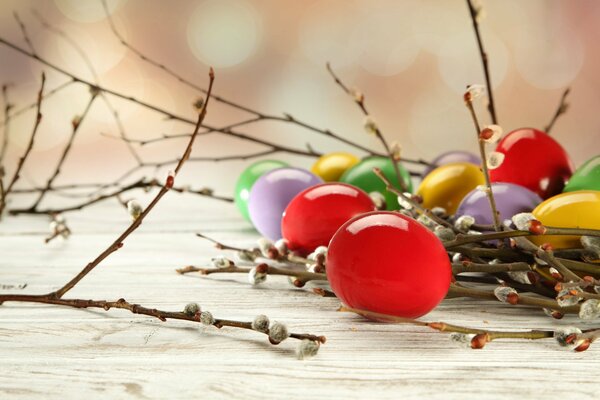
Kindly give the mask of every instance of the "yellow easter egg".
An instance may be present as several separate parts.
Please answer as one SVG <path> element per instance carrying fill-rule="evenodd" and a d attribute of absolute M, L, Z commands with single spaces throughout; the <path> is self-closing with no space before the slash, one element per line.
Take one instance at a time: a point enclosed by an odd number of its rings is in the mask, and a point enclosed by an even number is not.
<path fill-rule="evenodd" d="M 416 193 L 423 198 L 423 206 L 430 209 L 434 207 L 443 207 L 450 214 L 454 214 L 460 203 L 467 194 L 478 186 L 485 184 L 485 179 L 483 174 L 479 167 L 471 163 L 463 162 L 457 162 L 443 165 L 435 169 L 428 174 L 421 183 Z"/>
<path fill-rule="evenodd" d="M 333 182 L 338 181 L 345 171 L 349 169 L 358 163 L 360 159 L 352 154 L 343 152 L 335 152 L 326 154 L 318 158 L 311 168 L 311 172 L 318 176 L 326 182 Z"/>
<path fill-rule="evenodd" d="M 546 226 L 551 227 L 569 228 L 600 229 L 600 191 L 585 190 L 585 191 L 566 192 L 550 198 L 539 204 L 532 212 L 535 217 Z M 580 236 L 567 236 L 541 235 L 531 237 L 532 241 L 537 244 L 550 243 L 555 249 L 564 248 L 581 248 Z"/>

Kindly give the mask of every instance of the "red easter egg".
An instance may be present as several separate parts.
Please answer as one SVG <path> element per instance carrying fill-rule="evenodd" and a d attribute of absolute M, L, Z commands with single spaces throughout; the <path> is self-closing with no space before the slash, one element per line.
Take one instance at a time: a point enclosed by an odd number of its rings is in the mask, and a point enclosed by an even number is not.
<path fill-rule="evenodd" d="M 310 187 L 297 195 L 288 205 L 283 215 L 282 224 L 282 235 L 288 242 L 289 249 L 305 254 L 310 253 L 319 246 L 327 246 L 332 237 L 341 225 L 356 215 L 376 210 L 374 203 L 366 193 L 360 189 L 350 185 L 341 183 L 326 183 Z"/>
<path fill-rule="evenodd" d="M 413 219 L 399 213 L 379 211 L 358 216 L 347 222 L 338 230 L 332 239 L 328 249 L 326 271 L 331 288 L 344 304 L 353 308 L 407 318 L 420 317 L 435 308 L 447 293 L 451 280 L 451 264 L 446 251 L 440 240 L 430 231 Z"/>
<path fill-rule="evenodd" d="M 495 169 L 490 170 L 490 177 L 492 182 L 502 182 L 513 183 L 527 188 L 536 193 L 544 199 L 551 197 L 562 192 L 564 187 L 574 170 L 573 165 L 566 152 L 560 144 L 547 134 L 534 128 L 523 128 L 511 132 L 502 139 L 495 150 L 505 155 L 504 161 Z"/>

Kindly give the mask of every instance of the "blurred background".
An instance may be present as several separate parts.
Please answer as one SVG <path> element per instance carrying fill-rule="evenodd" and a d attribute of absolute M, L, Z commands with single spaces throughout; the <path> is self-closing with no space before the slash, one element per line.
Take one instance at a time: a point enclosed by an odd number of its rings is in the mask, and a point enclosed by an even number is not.
<path fill-rule="evenodd" d="M 209 64 L 216 68 L 215 93 L 237 103 L 268 114 L 289 113 L 317 127 L 329 129 L 360 144 L 379 150 L 381 145 L 363 130 L 363 117 L 352 100 L 345 95 L 326 72 L 325 63 L 329 61 L 343 81 L 365 93 L 368 108 L 389 140 L 401 143 L 405 157 L 430 159 L 448 149 L 476 150 L 475 134 L 462 98 L 465 85 L 484 82 L 477 47 L 465 1 L 339 0 L 186 0 L 174 1 L 144 0 L 108 0 L 108 7 L 117 30 L 130 45 L 205 88 Z M 555 125 L 552 135 L 562 143 L 577 165 L 598 153 L 600 134 L 600 52 L 596 47 L 600 37 L 600 1 L 483 0 L 482 34 L 489 56 L 499 121 L 506 132 L 524 126 L 543 128 L 550 120 L 566 87 L 571 87 L 570 109 Z M 1 0 L 0 5 L 0 38 L 28 49 L 13 12 L 17 12 L 26 27 L 35 53 L 66 71 L 187 118 L 195 119 L 194 102 L 201 94 L 145 62 L 123 45 L 111 30 L 101 0 Z M 79 181 L 110 182 L 136 163 L 123 142 L 100 134 L 119 135 L 111 111 L 103 101 L 95 101 L 81 128 L 57 184 Z M 73 117 L 82 113 L 90 96 L 87 86 L 72 83 L 45 101 L 41 109 L 44 117 L 33 151 L 18 185 L 42 185 L 53 172 L 70 132 Z M 0 84 L 8 84 L 8 98 L 15 111 L 34 102 L 42 70 L 47 73 L 47 91 L 60 86 L 70 79 L 0 43 Z M 127 101 L 109 95 L 130 137 L 144 140 L 164 135 L 190 132 L 190 127 Z M 344 150 L 363 155 L 360 151 L 293 125 L 269 121 L 237 129 L 243 133 L 303 149 L 307 143 L 320 152 Z M 193 163 L 186 168 L 186 181 L 195 186 L 209 186 L 224 194 L 231 194 L 236 179 L 248 161 L 235 161 L 224 163 Z M 202 135 L 194 149 L 195 156 L 217 156 L 253 152 L 263 147 L 219 134 Z M 6 167 L 10 173 L 29 140 L 35 111 L 31 110 L 11 119 Z M 185 139 L 149 144 L 138 149 L 145 160 L 158 161 L 176 158 L 186 143 Z M 246 113 L 213 101 L 205 123 L 221 127 L 252 116 Z M 298 166 L 309 167 L 314 159 L 281 153 L 270 158 L 286 159 Z M 480 105 L 480 117 L 489 123 L 488 115 Z M 143 174 L 155 174 L 151 168 Z"/>

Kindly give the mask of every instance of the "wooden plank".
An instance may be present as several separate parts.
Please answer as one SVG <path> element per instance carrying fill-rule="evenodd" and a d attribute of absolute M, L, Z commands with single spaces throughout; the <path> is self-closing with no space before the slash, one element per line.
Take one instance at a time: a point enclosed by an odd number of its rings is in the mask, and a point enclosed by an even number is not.
<path fill-rule="evenodd" d="M 124 247 L 84 280 L 69 295 L 86 298 L 113 299 L 121 297 L 150 306 L 179 311 L 187 302 L 196 301 L 219 317 L 250 320 L 259 312 L 288 324 L 291 330 L 326 335 L 328 340 L 316 358 L 300 361 L 294 357 L 295 341 L 287 341 L 274 348 L 255 332 L 196 326 L 177 321 L 161 322 L 114 309 L 109 312 L 71 309 L 42 305 L 8 303 L 0 307 L 0 398 L 80 398 L 84 397 L 135 398 L 261 398 L 266 399 L 431 398 L 450 399 L 573 397 L 580 399 L 596 399 L 600 388 L 594 373 L 600 366 L 597 345 L 582 353 L 566 352 L 553 342 L 497 341 L 480 351 L 457 348 L 449 342 L 448 336 L 417 327 L 371 323 L 353 315 L 335 312 L 339 302 L 291 287 L 284 278 L 272 277 L 260 288 L 249 287 L 244 276 L 179 276 L 173 270 L 186 264 L 205 264 L 219 251 L 193 234 L 197 229 L 238 245 L 250 245 L 257 237 L 230 205 L 182 197 L 162 203 L 139 231 L 130 237 Z M 75 234 L 65 243 L 42 244 L 48 221 L 42 217 L 7 218 L 0 225 L 0 285 L 29 284 L 24 290 L 15 288 L 2 291 L 41 293 L 61 285 L 106 246 L 127 223 L 127 214 L 112 202 L 66 216 Z M 451 299 L 424 319 L 491 328 L 546 328 L 579 323 L 574 316 L 557 321 L 541 314 L 495 304 Z M 182 199 L 187 215 L 181 214 Z"/>

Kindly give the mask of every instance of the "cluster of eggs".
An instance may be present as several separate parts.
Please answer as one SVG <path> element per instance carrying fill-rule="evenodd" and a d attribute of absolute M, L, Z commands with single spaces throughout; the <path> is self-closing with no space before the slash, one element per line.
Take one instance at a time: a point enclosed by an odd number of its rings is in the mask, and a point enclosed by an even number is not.
<path fill-rule="evenodd" d="M 379 168 L 391 182 L 396 182 L 394 165 L 387 157 L 371 156 L 361 160 L 350 153 L 329 153 L 319 158 L 309 171 L 279 161 L 267 160 L 254 163 L 241 174 L 236 185 L 235 202 L 240 211 L 254 226 L 261 235 L 273 240 L 284 238 L 291 250 L 305 255 L 320 246 L 328 246 L 327 276 L 332 289 L 345 304 L 355 308 L 410 318 L 421 316 L 432 310 L 446 295 L 451 279 L 450 261 L 442 243 L 430 230 L 411 218 L 393 211 L 400 208 L 397 197 L 386 190 L 385 183 L 374 174 L 373 168 Z M 492 189 L 501 219 L 507 219 L 520 212 L 530 212 L 545 225 L 560 227 L 600 228 L 600 156 L 591 159 L 574 172 L 571 161 L 561 145 L 544 132 L 529 128 L 512 131 L 498 143 L 496 151 L 504 156 L 502 164 L 490 171 Z M 439 155 L 423 173 L 416 192 L 425 208 L 442 207 L 448 215 L 474 217 L 477 224 L 488 225 L 493 223 L 492 213 L 485 192 L 479 189 L 485 182 L 480 158 L 468 152 L 454 151 Z M 578 237 L 537 237 L 541 243 L 549 242 L 556 248 L 578 247 Z M 385 200 L 386 211 L 378 211 L 371 196 L 372 192 L 379 192 Z M 398 167 L 409 192 L 413 192 L 411 176 L 403 166 Z"/>

